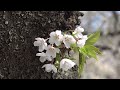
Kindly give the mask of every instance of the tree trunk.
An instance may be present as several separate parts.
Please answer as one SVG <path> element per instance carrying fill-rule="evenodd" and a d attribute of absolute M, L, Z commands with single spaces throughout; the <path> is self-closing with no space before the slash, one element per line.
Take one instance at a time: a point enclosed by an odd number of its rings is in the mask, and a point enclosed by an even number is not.
<path fill-rule="evenodd" d="M 80 24 L 78 18 L 81 14 L 80 12 L 76 11 L 0 11 L 0 78 L 3 79 L 50 79 L 52 78 L 52 74 L 44 72 L 43 68 L 42 70 L 41 68 L 43 64 L 39 61 L 39 57 L 36 57 L 36 53 L 38 52 L 37 47 L 34 47 L 33 45 L 33 41 L 34 43 L 36 37 L 48 38 L 50 32 L 56 30 L 60 30 L 64 31 L 65 30 L 74 29 L 75 27 L 75 25 Z"/>

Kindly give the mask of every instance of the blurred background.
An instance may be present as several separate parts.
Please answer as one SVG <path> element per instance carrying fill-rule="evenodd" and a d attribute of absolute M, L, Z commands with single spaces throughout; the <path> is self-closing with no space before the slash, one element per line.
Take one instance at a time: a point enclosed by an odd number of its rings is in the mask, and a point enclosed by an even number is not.
<path fill-rule="evenodd" d="M 93 32 L 99 29 L 101 30 L 101 36 L 99 40 L 95 45 L 97 47 L 102 51 L 103 55 L 99 56 L 98 55 L 99 61 L 97 61 L 93 59 L 87 59 L 87 62 L 85 66 L 84 71 L 81 78 L 86 79 L 119 79 L 120 77 L 120 11 L 80 11 L 84 13 L 84 15 L 81 19 L 81 26 L 86 30 L 84 31 L 88 34 Z"/>

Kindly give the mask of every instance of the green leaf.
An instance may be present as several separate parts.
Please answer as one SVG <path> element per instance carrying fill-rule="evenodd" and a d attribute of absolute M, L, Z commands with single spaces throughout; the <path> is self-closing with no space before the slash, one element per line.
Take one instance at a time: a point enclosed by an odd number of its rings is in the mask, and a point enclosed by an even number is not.
<path fill-rule="evenodd" d="M 97 61 L 98 59 L 97 58 L 97 54 L 101 54 L 101 53 L 98 48 L 97 48 L 92 45 L 85 45 L 84 47 L 80 48 L 79 47 L 79 52 L 83 54 L 85 56 L 92 57 L 96 59 Z"/>
<path fill-rule="evenodd" d="M 88 39 L 86 41 L 86 45 L 92 45 L 96 43 L 100 36 L 100 30 L 92 34 L 88 35 Z"/>
<path fill-rule="evenodd" d="M 86 62 L 85 58 L 86 56 L 94 58 L 97 60 L 99 60 L 97 58 L 97 54 L 101 54 L 101 51 L 100 53 L 99 49 L 92 45 L 85 45 L 84 47 L 80 48 L 79 49 L 79 70 L 78 68 L 79 76 L 80 76 L 83 71 L 84 67 L 84 65 Z"/>
<path fill-rule="evenodd" d="M 98 60 L 96 53 L 94 50 L 90 50 L 92 51 L 88 51 L 88 55 L 89 57 L 93 57 L 94 59 Z"/>
<path fill-rule="evenodd" d="M 85 56 L 83 54 L 79 53 L 79 67 L 78 69 L 79 77 L 83 71 L 85 62 Z"/>
<path fill-rule="evenodd" d="M 86 45 L 86 47 L 91 48 L 89 49 L 94 50 L 97 54 L 101 54 L 103 53 L 99 50 L 100 49 L 92 45 Z"/>
<path fill-rule="evenodd" d="M 86 49 L 87 53 L 88 56 L 91 57 L 96 58 L 94 59 L 98 60 L 97 57 L 97 55 L 95 54 L 97 54 L 95 50 L 95 48 L 94 50 L 92 45 L 85 45 L 84 48 Z"/>
<path fill-rule="evenodd" d="M 87 52 L 84 46 L 83 48 L 79 48 L 79 52 L 86 56 L 87 56 Z"/>

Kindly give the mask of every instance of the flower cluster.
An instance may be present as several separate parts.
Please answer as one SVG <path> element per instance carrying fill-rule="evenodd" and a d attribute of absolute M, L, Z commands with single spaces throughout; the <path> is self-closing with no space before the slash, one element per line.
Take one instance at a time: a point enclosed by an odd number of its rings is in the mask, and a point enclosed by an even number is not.
<path fill-rule="evenodd" d="M 81 48 L 85 45 L 87 39 L 88 39 L 87 35 L 83 35 L 82 32 L 84 32 L 84 30 L 81 26 L 77 26 L 72 32 L 72 34 L 68 33 L 64 33 L 60 31 L 62 30 L 57 30 L 53 32 L 50 33 L 50 37 L 48 39 L 40 38 L 35 38 L 36 41 L 34 42 L 34 46 L 38 46 L 38 51 L 40 52 L 35 55 L 41 57 L 39 58 L 40 62 L 45 63 L 42 67 L 43 69 L 44 67 L 46 72 L 51 72 L 51 71 L 55 73 L 57 73 L 58 68 L 63 69 L 61 70 L 66 71 L 70 69 L 76 65 L 76 63 L 72 60 L 69 58 L 74 52 L 71 47 L 72 45 L 76 45 L 76 47 Z M 69 55 L 68 55 L 69 57 L 66 56 L 66 51 L 69 51 Z"/>

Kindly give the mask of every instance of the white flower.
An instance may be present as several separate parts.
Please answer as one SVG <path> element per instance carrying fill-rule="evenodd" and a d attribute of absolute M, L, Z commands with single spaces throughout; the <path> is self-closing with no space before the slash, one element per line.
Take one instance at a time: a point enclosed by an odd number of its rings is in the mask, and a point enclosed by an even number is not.
<path fill-rule="evenodd" d="M 84 32 L 84 28 L 80 27 L 82 26 L 77 26 L 75 29 L 74 33 L 79 33 Z"/>
<path fill-rule="evenodd" d="M 70 48 L 70 45 L 76 43 L 76 41 L 73 36 L 69 35 L 64 35 L 63 39 L 63 43 L 64 43 L 66 48 Z"/>
<path fill-rule="evenodd" d="M 35 40 L 38 40 L 34 42 L 34 46 L 39 46 L 39 52 L 42 52 L 45 48 L 46 50 L 47 44 L 44 38 L 35 38 Z"/>
<path fill-rule="evenodd" d="M 77 26 L 79 27 L 76 27 L 75 31 L 72 33 L 74 34 L 76 38 L 82 38 L 83 37 L 82 32 L 84 32 L 84 30 L 81 26 Z"/>
<path fill-rule="evenodd" d="M 59 49 L 54 47 L 50 45 L 49 44 L 46 50 L 48 50 L 46 52 L 47 56 L 52 56 L 54 59 L 56 57 L 56 53 L 59 53 L 60 50 Z"/>
<path fill-rule="evenodd" d="M 82 37 L 83 40 L 87 40 L 88 39 L 87 35 L 85 35 Z"/>
<path fill-rule="evenodd" d="M 55 32 L 51 32 L 50 35 L 49 43 L 52 44 L 54 44 L 55 42 L 56 46 L 59 46 L 60 45 L 62 41 L 63 35 L 62 35 L 60 30 L 56 30 Z"/>
<path fill-rule="evenodd" d="M 62 59 L 60 63 L 60 68 L 64 71 L 66 71 L 72 68 L 73 66 L 74 68 L 75 63 L 69 59 L 65 59 L 67 58 L 63 59 Z"/>
<path fill-rule="evenodd" d="M 73 35 L 77 38 L 82 38 L 83 36 L 83 34 L 81 33 Z"/>
<path fill-rule="evenodd" d="M 49 56 L 47 56 L 47 54 L 43 52 L 41 53 L 37 53 L 36 56 L 40 56 L 40 60 L 42 63 L 46 61 L 46 60 L 51 61 L 52 61 L 53 58 Z"/>
<path fill-rule="evenodd" d="M 57 68 L 52 64 L 46 64 L 41 67 L 46 69 L 44 70 L 47 72 L 48 72 L 52 71 L 56 73 L 57 73 Z"/>
<path fill-rule="evenodd" d="M 77 43 L 78 48 L 79 47 L 83 47 L 85 44 L 85 40 L 78 40 Z"/>
<path fill-rule="evenodd" d="M 81 39 L 77 41 L 77 46 L 79 47 L 83 47 L 84 46 L 87 39 L 88 39 L 87 35 L 84 35 Z"/>

